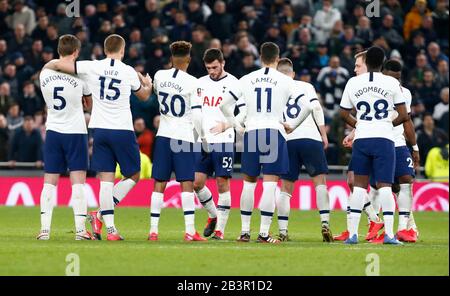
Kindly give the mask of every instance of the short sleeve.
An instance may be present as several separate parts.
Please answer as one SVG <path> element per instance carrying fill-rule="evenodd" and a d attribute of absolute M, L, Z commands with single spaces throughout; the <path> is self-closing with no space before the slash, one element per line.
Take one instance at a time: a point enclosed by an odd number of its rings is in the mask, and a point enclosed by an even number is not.
<path fill-rule="evenodd" d="M 192 80 L 192 83 L 193 87 L 191 91 L 190 97 L 191 101 L 191 109 L 201 109 L 202 107 L 202 90 L 200 86 L 199 82 L 196 78 L 195 80 Z"/>
<path fill-rule="evenodd" d="M 131 89 L 133 92 L 137 92 L 141 87 L 141 85 L 137 72 L 133 69 L 131 67 L 132 71 L 131 69 L 130 81 Z"/>
<path fill-rule="evenodd" d="M 92 94 L 89 88 L 87 83 L 83 81 L 82 83 L 83 91 L 83 96 L 90 96 Z"/>
<path fill-rule="evenodd" d="M 313 100 L 318 100 L 316 91 L 313 85 L 309 84 L 308 83 L 307 90 L 307 97 L 308 97 L 310 102 L 315 101 Z"/>
<path fill-rule="evenodd" d="M 91 67 L 95 67 L 95 61 L 76 61 L 75 64 L 75 73 L 76 75 L 85 74 L 89 74 Z"/>
<path fill-rule="evenodd" d="M 405 94 L 402 89 L 400 84 L 399 84 L 392 86 L 393 92 L 393 102 L 395 106 L 405 104 L 406 102 L 405 98 Z"/>
<path fill-rule="evenodd" d="M 353 108 L 353 104 L 351 100 L 350 94 L 351 92 L 350 87 L 350 83 L 346 83 L 348 84 L 346 85 L 341 99 L 340 106 L 343 109 L 348 110 L 352 110 Z"/>

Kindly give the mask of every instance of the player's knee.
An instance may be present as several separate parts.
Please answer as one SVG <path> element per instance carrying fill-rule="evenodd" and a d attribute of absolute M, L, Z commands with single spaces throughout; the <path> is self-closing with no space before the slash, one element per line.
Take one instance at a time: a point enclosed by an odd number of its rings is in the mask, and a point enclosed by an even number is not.
<path fill-rule="evenodd" d="M 199 191 L 204 187 L 204 184 L 203 184 L 199 182 L 194 182 L 194 191 L 198 192 Z"/>
<path fill-rule="evenodd" d="M 228 191 L 230 190 L 229 187 L 228 179 L 224 178 L 217 178 L 217 185 L 219 193 L 223 193 Z"/>

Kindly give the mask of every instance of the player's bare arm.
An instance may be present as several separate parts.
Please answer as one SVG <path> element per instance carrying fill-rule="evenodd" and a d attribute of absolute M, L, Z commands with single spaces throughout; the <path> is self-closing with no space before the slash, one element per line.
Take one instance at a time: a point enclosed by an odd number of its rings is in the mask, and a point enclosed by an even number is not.
<path fill-rule="evenodd" d="M 412 155 L 415 169 L 417 169 L 420 165 L 420 158 L 419 149 L 417 145 L 416 136 L 414 125 L 411 118 L 403 123 L 404 133 L 405 137 L 408 142 L 413 148 Z"/>
<path fill-rule="evenodd" d="M 393 121 L 393 126 L 397 126 L 411 119 L 407 112 L 406 106 L 405 104 L 401 104 L 396 106 L 396 110 L 398 114 L 398 115 Z"/>
<path fill-rule="evenodd" d="M 56 59 L 49 62 L 45 65 L 43 69 L 48 69 L 65 73 L 70 74 L 77 74 L 76 71 L 76 61 L 75 63 L 69 60 L 65 59 Z"/>
<path fill-rule="evenodd" d="M 137 72 L 138 77 L 141 84 L 141 86 L 138 91 L 135 92 L 135 94 L 141 101 L 145 101 L 148 100 L 151 94 L 152 90 L 152 81 L 151 77 L 147 74 L 144 77 L 141 73 Z"/>
<path fill-rule="evenodd" d="M 340 111 L 340 116 L 344 121 L 345 122 L 349 125 L 354 128 L 356 128 L 356 123 L 357 121 L 355 117 L 351 114 L 351 110 L 349 110 L 341 108 Z M 406 112 L 406 109 L 405 110 Z"/>

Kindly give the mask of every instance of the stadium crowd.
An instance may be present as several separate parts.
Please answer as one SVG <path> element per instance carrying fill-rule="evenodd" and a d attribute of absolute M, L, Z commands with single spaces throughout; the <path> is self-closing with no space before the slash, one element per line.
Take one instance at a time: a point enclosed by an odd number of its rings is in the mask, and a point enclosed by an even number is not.
<path fill-rule="evenodd" d="M 171 68 L 169 46 L 175 40 L 186 40 L 192 43 L 192 60 L 188 72 L 198 78 L 207 74 L 202 61 L 203 52 L 209 48 L 221 48 L 225 57 L 227 71 L 239 78 L 259 67 L 258 48 L 261 43 L 271 41 L 279 46 L 283 56 L 292 59 L 298 79 L 312 83 L 316 88 L 324 108 L 330 144 L 327 153 L 328 164 L 347 164 L 350 153 L 340 144 L 350 128 L 345 127 L 338 115 L 339 104 L 346 83 L 354 74 L 354 55 L 373 44 L 383 48 L 389 58 L 399 60 L 404 66 L 403 83 L 413 93 L 412 114 L 417 131 L 422 165 L 426 162 L 428 152 L 434 147 L 445 147 L 448 143 L 449 89 L 448 26 L 449 21 L 448 0 L 381 0 L 380 17 L 367 17 L 366 8 L 370 1 L 323 0 L 319 1 L 305 0 L 234 0 L 222 1 L 200 0 L 176 1 L 138 0 L 80 1 L 80 17 L 68 17 L 66 11 L 71 2 L 35 0 L 0 0 L 0 161 L 9 161 L 12 167 L 15 161 L 35 162 L 37 167 L 42 167 L 42 145 L 45 140 L 45 104 L 39 89 L 39 72 L 45 63 L 57 57 L 58 37 L 64 34 L 74 34 L 82 41 L 79 60 L 104 59 L 103 40 L 111 33 L 119 34 L 126 40 L 127 46 L 124 61 L 140 72 L 146 72 L 153 76 L 158 69 Z M 131 95 L 131 105 L 136 134 L 142 152 L 152 159 L 152 147 L 159 121 L 157 100 L 151 99 L 143 103 Z M 88 123 L 90 116 L 86 111 L 85 118 Z"/>

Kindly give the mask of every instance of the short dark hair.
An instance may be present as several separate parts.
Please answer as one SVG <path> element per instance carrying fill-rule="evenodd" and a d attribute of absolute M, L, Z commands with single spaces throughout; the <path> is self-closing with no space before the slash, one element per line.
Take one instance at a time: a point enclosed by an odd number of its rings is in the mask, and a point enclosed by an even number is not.
<path fill-rule="evenodd" d="M 177 41 L 170 44 L 170 49 L 172 57 L 185 57 L 190 56 L 190 53 L 192 45 L 190 42 L 182 41 Z"/>
<path fill-rule="evenodd" d="M 60 37 L 58 43 L 58 48 L 57 50 L 59 55 L 63 57 L 66 56 L 73 54 L 75 51 L 80 49 L 81 47 L 81 43 L 79 39 L 73 35 L 69 34 L 65 34 Z"/>
<path fill-rule="evenodd" d="M 203 58 L 204 63 L 208 63 L 207 64 L 214 62 L 216 60 L 221 63 L 225 60 L 224 59 L 222 51 L 219 49 L 214 48 L 210 48 L 205 51 Z"/>
<path fill-rule="evenodd" d="M 372 46 L 367 50 L 366 57 L 366 64 L 369 69 L 381 69 L 382 66 L 384 62 L 385 57 L 385 53 L 383 49 L 380 47 L 376 46 Z"/>
<path fill-rule="evenodd" d="M 262 62 L 266 64 L 270 64 L 275 62 L 279 56 L 280 51 L 278 46 L 275 43 L 271 42 L 266 42 L 261 45 L 260 52 Z"/>
<path fill-rule="evenodd" d="M 286 66 L 291 68 L 292 69 L 293 69 L 293 65 L 292 61 L 288 58 L 281 58 L 278 63 L 277 68 L 284 67 Z"/>
<path fill-rule="evenodd" d="M 124 38 L 117 34 L 111 34 L 105 39 L 104 44 L 104 49 L 105 53 L 110 54 L 118 53 L 124 46 L 125 48 L 125 42 Z"/>
<path fill-rule="evenodd" d="M 402 66 L 400 62 L 399 61 L 390 59 L 391 60 L 387 60 L 384 64 L 383 69 L 387 71 L 396 72 L 401 72 L 402 70 Z"/>

